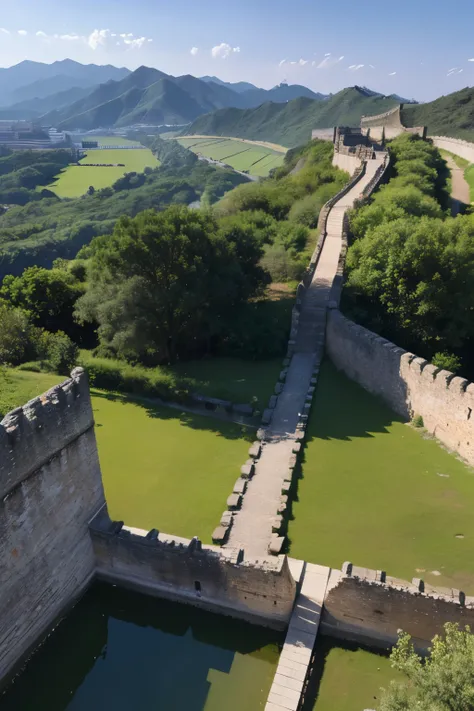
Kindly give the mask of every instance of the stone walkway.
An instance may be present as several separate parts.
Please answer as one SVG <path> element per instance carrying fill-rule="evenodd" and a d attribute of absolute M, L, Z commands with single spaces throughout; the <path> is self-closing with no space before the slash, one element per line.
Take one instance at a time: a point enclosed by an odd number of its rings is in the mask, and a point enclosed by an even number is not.
<path fill-rule="evenodd" d="M 451 189 L 452 205 L 452 215 L 455 216 L 459 213 L 464 206 L 470 204 L 470 188 L 464 176 L 464 170 L 458 167 L 453 158 L 450 156 L 444 155 L 445 159 L 451 172 L 452 190 Z"/>
<path fill-rule="evenodd" d="M 288 476 L 289 461 L 296 439 L 296 425 L 303 408 L 314 369 L 318 367 L 323 355 L 327 304 L 331 299 L 331 292 L 336 275 L 342 243 L 342 234 L 344 213 L 351 206 L 374 175 L 384 157 L 382 153 L 379 158 L 368 162 L 366 174 L 352 189 L 336 203 L 329 214 L 327 225 L 327 236 L 310 286 L 305 295 L 301 309 L 299 325 L 294 354 L 291 360 L 284 388 L 278 399 L 271 424 L 268 429 L 260 458 L 257 462 L 254 477 L 249 481 L 240 512 L 236 513 L 227 544 L 230 548 L 243 548 L 246 556 L 254 558 L 267 556 L 272 534 L 272 525 L 280 504 L 283 482 Z"/>
<path fill-rule="evenodd" d="M 274 679 L 264 711 L 296 711 L 299 707 L 304 684 L 308 673 L 319 626 L 320 618 L 330 571 L 328 567 L 306 563 L 301 591 L 297 598 Z"/>

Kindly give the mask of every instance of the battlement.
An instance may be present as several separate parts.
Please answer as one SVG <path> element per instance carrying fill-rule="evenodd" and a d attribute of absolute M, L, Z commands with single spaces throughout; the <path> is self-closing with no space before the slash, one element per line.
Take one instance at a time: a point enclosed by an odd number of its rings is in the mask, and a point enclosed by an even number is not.
<path fill-rule="evenodd" d="M 156 528 L 149 531 L 128 527 L 121 522 L 111 521 L 105 505 L 90 523 L 90 532 L 96 558 L 96 573 L 100 579 L 153 595 L 192 604 L 216 612 L 266 624 L 277 629 L 284 629 L 290 617 L 296 593 L 296 583 L 291 574 L 286 556 L 259 559 L 247 558 L 241 549 L 225 549 L 210 545 L 205 545 L 197 538 L 187 539 L 161 533 Z"/>
<path fill-rule="evenodd" d="M 23 481 L 75 439 L 93 426 L 93 417 L 89 394 L 87 375 L 82 368 L 76 368 L 71 374 L 70 378 L 20 407 L 7 414 L 0 423 L 0 498 L 4 497 Z"/>
<path fill-rule="evenodd" d="M 474 466 L 474 420 L 471 416 L 474 409 L 474 384 L 448 371 L 437 367 L 344 317 L 335 307 L 329 309 L 327 336 L 327 350 L 335 365 L 370 392 L 382 397 L 392 409 L 405 418 L 412 419 L 416 414 L 422 417 L 425 428 L 449 448 L 457 452 Z"/>

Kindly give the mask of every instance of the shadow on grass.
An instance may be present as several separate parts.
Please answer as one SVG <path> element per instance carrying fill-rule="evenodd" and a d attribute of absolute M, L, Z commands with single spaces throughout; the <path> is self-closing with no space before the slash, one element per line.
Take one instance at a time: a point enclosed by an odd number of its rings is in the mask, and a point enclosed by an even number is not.
<path fill-rule="evenodd" d="M 243 439 L 252 442 L 255 438 L 255 429 L 230 422 L 221 421 L 214 418 L 181 410 L 154 403 L 150 400 L 136 396 L 92 390 L 93 399 L 101 399 L 123 405 L 132 404 L 143 408 L 150 418 L 162 420 L 179 420 L 181 425 L 194 429 L 208 431 L 231 440 Z M 96 427 L 101 426 L 100 422 L 96 423 Z"/>

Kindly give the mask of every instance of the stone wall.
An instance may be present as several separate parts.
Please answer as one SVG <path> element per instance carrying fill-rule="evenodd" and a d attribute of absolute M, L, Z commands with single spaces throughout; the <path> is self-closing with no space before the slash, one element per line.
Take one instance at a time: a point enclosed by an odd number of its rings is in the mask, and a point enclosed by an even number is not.
<path fill-rule="evenodd" d="M 404 105 L 399 105 L 388 111 L 378 115 L 368 116 L 362 116 L 361 121 L 361 128 L 364 133 L 370 132 L 370 136 L 373 140 L 380 141 L 393 139 L 402 133 L 413 133 L 426 139 L 426 127 L 416 127 L 408 128 L 403 126 L 401 119 L 401 111 Z"/>
<path fill-rule="evenodd" d="M 362 160 L 360 157 L 335 151 L 333 156 L 332 165 L 341 169 L 345 171 L 352 176 L 357 169 L 362 165 Z"/>
<path fill-rule="evenodd" d="M 471 416 L 474 410 L 474 384 L 447 371 L 437 368 L 424 359 L 419 358 L 344 317 L 337 308 L 331 308 L 328 313 L 326 344 L 328 354 L 337 367 L 367 390 L 383 398 L 392 409 L 407 419 L 411 419 L 415 415 L 421 415 L 426 429 L 450 449 L 457 452 L 472 465 L 474 465 L 474 420 Z"/>
<path fill-rule="evenodd" d="M 474 163 L 474 144 L 460 139 L 438 136 L 430 136 L 430 139 L 433 141 L 434 145 L 441 149 L 448 151 L 465 159 L 471 163 Z"/>
<path fill-rule="evenodd" d="M 232 616 L 278 629 L 285 629 L 290 618 L 296 593 L 296 584 L 290 572 L 286 556 L 257 561 L 245 559 L 243 551 L 202 545 L 198 539 L 189 540 L 162 534 L 155 530 L 148 532 L 123 526 L 121 522 L 111 522 L 104 507 L 92 522 L 90 528 L 96 559 L 97 576 L 102 580 L 149 594 L 190 604 L 215 612 Z"/>
<path fill-rule="evenodd" d="M 70 379 L 7 415 L 0 425 L 0 683 L 49 629 L 66 608 L 81 594 L 93 576 L 95 561 L 87 523 L 103 504 L 104 498 L 93 426 L 93 417 L 86 375 L 77 368 Z"/>
<path fill-rule="evenodd" d="M 459 591 L 440 590 L 424 584 L 420 579 L 410 582 L 387 576 L 384 572 L 355 567 L 348 563 L 343 566 L 343 571 L 332 570 L 327 587 L 320 627 L 322 633 L 343 639 L 372 646 L 385 647 L 392 645 L 397 641 L 397 631 L 401 629 L 411 635 L 418 650 L 426 651 L 435 634 L 441 633 L 445 622 L 456 622 L 463 626 L 467 624 L 474 628 L 474 598 L 467 597 Z"/>

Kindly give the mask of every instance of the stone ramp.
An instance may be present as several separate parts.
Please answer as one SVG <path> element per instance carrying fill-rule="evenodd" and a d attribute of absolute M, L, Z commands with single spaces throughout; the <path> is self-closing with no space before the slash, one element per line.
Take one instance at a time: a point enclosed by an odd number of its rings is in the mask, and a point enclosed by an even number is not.
<path fill-rule="evenodd" d="M 299 708 L 304 685 L 309 671 L 316 639 L 319 627 L 320 618 L 330 572 L 330 568 L 323 566 L 306 563 L 301 591 L 297 598 L 284 644 L 266 706 L 264 711 L 295 711 Z"/>
<path fill-rule="evenodd" d="M 375 159 L 368 162 L 365 173 L 358 183 L 333 206 L 328 216 L 325 241 L 310 286 L 306 291 L 300 311 L 300 316 L 293 354 L 283 390 L 279 396 L 265 437 L 260 458 L 257 462 L 253 478 L 249 481 L 241 509 L 235 515 L 227 544 L 228 548 L 244 548 L 246 556 L 257 557 L 268 555 L 272 537 L 272 528 L 281 503 L 283 481 L 293 478 L 289 468 L 297 433 L 297 425 L 303 410 L 313 374 L 318 367 L 323 356 L 326 324 L 326 310 L 337 273 L 342 243 L 342 237 L 345 211 L 352 205 L 372 179 L 384 158 L 382 154 Z"/>

